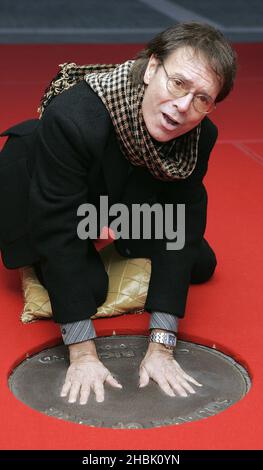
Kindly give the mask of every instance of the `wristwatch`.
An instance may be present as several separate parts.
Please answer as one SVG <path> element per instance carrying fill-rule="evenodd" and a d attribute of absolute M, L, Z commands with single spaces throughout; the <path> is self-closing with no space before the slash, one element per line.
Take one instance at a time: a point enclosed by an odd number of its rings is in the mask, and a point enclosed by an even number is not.
<path fill-rule="evenodd" d="M 149 337 L 149 342 L 159 343 L 164 345 L 167 349 L 172 350 L 174 350 L 176 346 L 177 338 L 177 337 L 176 333 L 168 332 L 170 331 L 165 332 L 163 331 L 161 332 L 152 330 Z"/>

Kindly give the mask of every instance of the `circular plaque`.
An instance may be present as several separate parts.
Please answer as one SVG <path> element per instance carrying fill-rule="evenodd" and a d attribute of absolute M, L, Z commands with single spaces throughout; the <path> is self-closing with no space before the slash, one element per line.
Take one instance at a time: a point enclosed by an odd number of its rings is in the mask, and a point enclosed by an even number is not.
<path fill-rule="evenodd" d="M 148 336 L 112 336 L 96 338 L 95 342 L 99 358 L 112 374 L 122 385 L 123 389 L 116 389 L 105 383 L 105 398 L 103 403 L 96 403 L 94 392 L 91 391 L 88 403 L 84 406 L 77 403 L 69 404 L 67 398 L 61 398 L 60 393 L 69 364 L 68 349 L 63 345 L 48 349 L 26 359 L 14 370 L 9 379 L 9 387 L 16 397 L 29 406 L 47 415 L 85 425 L 121 429 L 139 429 L 181 424 L 207 418 L 223 411 L 236 402 L 242 399 L 249 389 L 251 384 L 247 371 L 230 357 L 216 350 L 188 342 L 178 341 L 174 357 L 185 371 L 203 385 L 202 387 L 192 385 L 196 392 L 185 397 L 168 397 L 152 379 L 146 387 L 139 389 L 139 367 L 148 347 Z"/>

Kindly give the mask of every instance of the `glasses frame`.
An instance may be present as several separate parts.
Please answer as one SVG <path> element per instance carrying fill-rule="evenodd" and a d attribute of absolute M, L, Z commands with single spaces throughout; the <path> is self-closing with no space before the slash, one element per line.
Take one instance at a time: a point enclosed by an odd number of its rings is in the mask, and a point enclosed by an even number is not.
<path fill-rule="evenodd" d="M 203 95 L 202 93 L 198 93 L 194 95 L 192 101 L 194 108 L 198 113 L 203 114 L 209 114 L 216 108 L 216 104 L 214 100 L 208 95 Z M 205 97 L 210 99 L 211 101 L 211 110 L 207 111 L 201 111 L 196 108 L 195 103 L 195 97 L 197 97 L 198 96 L 205 96 Z M 167 71 L 165 67 L 163 62 L 161 60 L 160 64 L 163 68 L 167 77 L 166 86 L 167 89 L 170 94 L 175 97 L 180 98 L 187 95 L 190 92 L 186 90 L 184 90 L 185 92 L 183 95 L 177 96 L 173 93 L 171 91 L 169 88 L 169 82 L 175 80 L 175 77 L 170 76 Z"/>

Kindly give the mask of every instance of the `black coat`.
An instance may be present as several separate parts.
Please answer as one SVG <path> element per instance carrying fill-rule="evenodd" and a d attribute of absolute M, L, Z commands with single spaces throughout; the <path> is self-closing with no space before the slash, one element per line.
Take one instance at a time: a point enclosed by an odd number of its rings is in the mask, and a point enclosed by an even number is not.
<path fill-rule="evenodd" d="M 108 194 L 111 205 L 117 202 L 129 204 L 145 202 L 151 204 L 155 202 L 186 203 L 186 244 L 182 250 L 166 251 L 165 240 L 119 240 L 115 242 L 116 248 L 125 257 L 150 257 L 152 264 L 152 272 L 145 306 L 145 310 L 159 310 L 183 317 L 184 313 L 191 272 L 204 234 L 206 223 L 207 195 L 202 181 L 207 169 L 208 159 L 217 137 L 217 128 L 207 117 L 203 120 L 196 168 L 187 179 L 174 182 L 163 182 L 153 177 L 145 167 L 135 167 L 122 155 L 109 114 L 99 98 L 86 83 L 83 81 L 53 99 L 47 108 L 41 120 L 32 120 L 20 123 L 1 134 L 10 136 L 0 155 L 0 244 L 3 263 L 8 269 L 16 268 L 40 261 L 44 279 L 50 298 L 55 321 L 63 323 L 87 318 L 94 314 L 106 297 L 108 281 L 100 256 L 91 240 L 80 240 L 77 235 L 77 226 L 80 220 L 76 213 L 80 204 L 91 202 L 98 206 L 99 194 Z"/>

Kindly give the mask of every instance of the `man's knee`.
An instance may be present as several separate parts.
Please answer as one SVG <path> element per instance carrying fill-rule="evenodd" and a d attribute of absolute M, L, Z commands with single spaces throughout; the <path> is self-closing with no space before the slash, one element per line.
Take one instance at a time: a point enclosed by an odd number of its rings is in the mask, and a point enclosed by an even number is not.
<path fill-rule="evenodd" d="M 216 268 L 217 262 L 216 256 L 214 252 L 207 242 L 201 251 L 200 255 L 198 259 L 193 268 L 191 275 L 191 284 L 195 284 L 207 282 L 213 275 Z"/>

